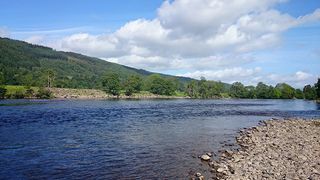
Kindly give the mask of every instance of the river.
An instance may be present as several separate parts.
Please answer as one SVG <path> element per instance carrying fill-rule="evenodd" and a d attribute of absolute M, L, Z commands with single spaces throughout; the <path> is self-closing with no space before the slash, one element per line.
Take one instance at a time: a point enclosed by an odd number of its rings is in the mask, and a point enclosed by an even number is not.
<path fill-rule="evenodd" d="M 233 143 L 239 129 L 257 125 L 259 121 L 275 117 L 289 117 L 320 118 L 320 106 L 313 101 L 295 100 L 202 100 L 183 99 L 179 100 L 4 100 L 0 101 L 0 179 L 138 179 L 186 179 L 188 175 L 197 172 L 208 173 L 208 167 L 196 157 L 206 152 L 216 152 L 226 144 Z"/>

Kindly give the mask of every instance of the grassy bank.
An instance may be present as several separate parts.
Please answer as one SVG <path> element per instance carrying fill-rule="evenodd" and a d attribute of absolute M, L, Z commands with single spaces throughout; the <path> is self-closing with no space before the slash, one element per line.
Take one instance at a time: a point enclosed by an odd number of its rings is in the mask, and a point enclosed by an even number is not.
<path fill-rule="evenodd" d="M 28 88 L 29 90 L 29 87 L 24 86 L 17 86 L 11 85 L 7 85 L 5 86 L 4 86 L 7 90 L 6 94 L 10 95 L 13 94 L 21 92 L 21 93 L 25 93 Z M 40 89 L 37 87 L 30 87 L 32 89 L 36 92 Z"/>

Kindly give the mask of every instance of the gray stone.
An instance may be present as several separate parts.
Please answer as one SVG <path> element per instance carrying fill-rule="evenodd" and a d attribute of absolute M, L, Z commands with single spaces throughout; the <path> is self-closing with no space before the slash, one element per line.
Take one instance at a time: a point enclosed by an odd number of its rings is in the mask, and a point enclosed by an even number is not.
<path fill-rule="evenodd" d="M 205 154 L 206 155 L 202 155 L 201 158 L 200 156 L 201 160 L 208 161 L 210 160 L 210 156 L 209 156 Z"/>

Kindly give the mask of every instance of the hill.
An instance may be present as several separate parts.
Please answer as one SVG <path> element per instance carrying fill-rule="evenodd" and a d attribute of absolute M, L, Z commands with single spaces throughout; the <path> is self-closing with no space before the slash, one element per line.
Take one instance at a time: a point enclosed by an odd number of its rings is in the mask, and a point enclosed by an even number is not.
<path fill-rule="evenodd" d="M 22 41 L 14 40 L 6 38 L 0 38 L 0 67 L 2 83 L 9 85 L 45 86 L 47 82 L 47 74 L 48 70 L 54 71 L 55 75 L 54 85 L 57 87 L 70 88 L 101 88 L 101 79 L 106 73 L 115 72 L 119 74 L 121 78 L 125 79 L 127 77 L 131 75 L 140 75 L 144 80 L 148 76 L 155 73 L 141 69 L 137 69 L 130 67 L 83 55 L 71 52 L 67 52 L 57 51 L 51 48 L 27 43 Z M 170 75 L 160 74 L 161 76 L 171 78 L 177 79 L 180 83 L 184 84 L 192 80 L 191 78 L 171 76 Z"/>

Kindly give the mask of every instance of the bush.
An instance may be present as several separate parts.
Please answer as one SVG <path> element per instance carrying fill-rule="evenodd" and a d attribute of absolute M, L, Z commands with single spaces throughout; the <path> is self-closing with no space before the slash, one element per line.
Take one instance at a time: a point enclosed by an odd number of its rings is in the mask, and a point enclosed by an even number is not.
<path fill-rule="evenodd" d="M 34 95 L 34 90 L 30 88 L 26 89 L 25 93 L 25 97 L 31 98 L 34 97 L 35 93 Z"/>
<path fill-rule="evenodd" d="M 22 99 L 26 96 L 25 95 L 23 91 L 16 91 L 11 94 L 6 94 L 6 98 L 11 99 Z"/>
<path fill-rule="evenodd" d="M 44 99 L 49 99 L 53 98 L 53 94 L 52 93 L 49 89 L 41 88 L 38 90 L 38 93 L 36 95 L 37 98 Z"/>

